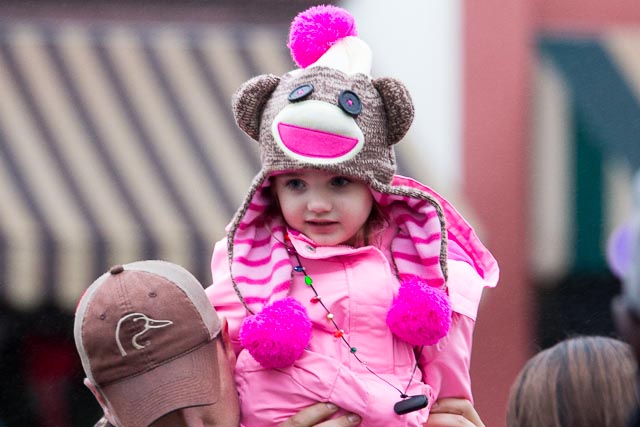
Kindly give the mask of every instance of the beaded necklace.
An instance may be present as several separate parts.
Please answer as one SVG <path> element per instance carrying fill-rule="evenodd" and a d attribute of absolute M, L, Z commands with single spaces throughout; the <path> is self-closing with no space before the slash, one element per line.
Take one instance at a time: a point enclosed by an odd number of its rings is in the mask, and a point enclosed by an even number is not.
<path fill-rule="evenodd" d="M 300 256 L 293 245 L 287 232 L 285 232 L 284 238 L 287 252 L 295 257 L 297 264 L 293 268 L 294 272 L 303 274 L 305 285 L 312 290 L 314 296 L 309 300 L 313 304 L 320 304 L 327 313 L 326 317 L 332 324 L 335 328 L 334 337 L 340 339 L 344 342 L 355 359 L 367 369 L 373 375 L 400 393 L 401 400 L 394 405 L 394 411 L 399 415 L 409 413 L 424 408 L 428 405 L 428 398 L 424 395 L 418 395 L 410 396 L 406 394 L 411 384 L 418 365 L 418 361 L 422 352 L 424 346 L 421 345 L 416 356 L 416 360 L 408 383 L 404 391 L 394 385 L 372 370 L 357 354 L 357 348 L 351 345 L 345 336 L 345 332 L 336 322 L 333 314 L 325 304 L 313 284 L 313 280 L 307 273 L 301 262 Z"/>

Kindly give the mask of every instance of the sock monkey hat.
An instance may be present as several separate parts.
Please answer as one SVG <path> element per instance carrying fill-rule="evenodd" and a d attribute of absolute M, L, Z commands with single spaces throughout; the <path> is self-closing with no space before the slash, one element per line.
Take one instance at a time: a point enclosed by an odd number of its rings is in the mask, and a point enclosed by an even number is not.
<path fill-rule="evenodd" d="M 394 147 L 408 131 L 414 116 L 413 102 L 405 86 L 394 78 L 371 78 L 371 49 L 358 37 L 353 17 L 346 10 L 332 6 L 315 6 L 301 13 L 292 21 L 288 46 L 298 67 L 282 76 L 260 75 L 244 83 L 232 98 L 233 113 L 238 126 L 259 145 L 262 167 L 228 229 L 228 250 L 231 278 L 238 296 L 250 314 L 241 331 L 241 341 L 264 366 L 275 367 L 289 365 L 300 355 L 308 340 L 306 312 L 287 296 L 291 281 L 292 267 L 285 237 L 286 226 L 282 219 L 265 216 L 271 202 L 268 189 L 272 175 L 289 171 L 314 169 L 355 178 L 368 184 L 375 199 L 398 230 L 391 247 L 399 277 L 411 275 L 412 279 L 404 282 L 394 306 L 390 310 L 387 322 L 395 334 L 407 341 L 425 336 L 413 344 L 433 344 L 447 332 L 451 315 L 446 295 L 446 233 L 442 208 L 432 195 L 417 188 L 397 184 L 408 179 L 395 176 L 396 166 Z M 285 334 L 274 333 L 267 339 L 265 330 L 277 330 L 283 312 L 285 317 L 300 315 L 302 331 Z M 280 335 L 301 337 L 297 343 L 273 343 L 268 340 Z M 407 304 L 407 300 L 428 306 L 426 318 L 410 317 L 426 311 Z M 273 348 L 287 348 L 276 355 Z"/>

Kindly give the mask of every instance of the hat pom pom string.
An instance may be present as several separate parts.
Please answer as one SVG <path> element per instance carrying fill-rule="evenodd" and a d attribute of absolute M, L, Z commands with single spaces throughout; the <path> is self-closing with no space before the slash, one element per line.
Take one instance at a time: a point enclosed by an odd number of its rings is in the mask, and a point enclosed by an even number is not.
<path fill-rule="evenodd" d="M 264 307 L 262 311 L 244 320 L 239 333 L 240 342 L 259 363 L 267 369 L 276 368 L 283 368 L 291 365 L 301 356 L 311 337 L 312 324 L 304 307 L 294 298 L 289 297 L 276 301 Z"/>
<path fill-rule="evenodd" d="M 390 329 L 396 336 L 414 346 L 431 345 L 435 344 L 448 333 L 451 323 L 451 305 L 447 293 L 442 289 L 430 286 L 421 278 L 417 276 L 404 276 L 401 282 L 398 295 L 388 313 L 386 321 Z"/>
<path fill-rule="evenodd" d="M 336 42 L 346 37 L 358 35 L 353 16 L 344 9 L 329 5 L 321 5 L 310 8 L 296 16 L 292 22 L 290 30 L 288 46 L 294 60 L 301 68 L 305 68 L 316 61 Z"/>

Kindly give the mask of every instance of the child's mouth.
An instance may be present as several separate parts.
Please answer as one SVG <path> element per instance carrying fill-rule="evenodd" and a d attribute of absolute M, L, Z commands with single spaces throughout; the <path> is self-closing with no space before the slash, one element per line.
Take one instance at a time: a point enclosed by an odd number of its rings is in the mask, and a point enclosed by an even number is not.
<path fill-rule="evenodd" d="M 324 227 L 331 226 L 337 224 L 337 222 L 333 221 L 307 221 L 307 224 L 318 227 Z"/>

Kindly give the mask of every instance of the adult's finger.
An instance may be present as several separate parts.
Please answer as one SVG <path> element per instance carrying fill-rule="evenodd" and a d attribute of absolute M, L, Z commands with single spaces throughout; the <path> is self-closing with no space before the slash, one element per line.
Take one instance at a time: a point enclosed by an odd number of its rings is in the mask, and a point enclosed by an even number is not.
<path fill-rule="evenodd" d="M 340 409 L 336 405 L 329 403 L 317 403 L 299 412 L 280 425 L 279 427 L 344 427 L 357 426 L 361 421 L 360 417 L 354 414 L 347 414 L 330 420 L 326 420 Z"/>
<path fill-rule="evenodd" d="M 436 402 L 431 409 L 431 414 L 428 421 L 434 417 L 434 421 L 441 424 L 431 424 L 428 422 L 424 426 L 435 427 L 462 426 L 468 425 L 478 427 L 485 427 L 473 405 L 468 400 L 459 398 L 443 398 Z M 465 419 L 468 423 L 460 423 Z"/>
<path fill-rule="evenodd" d="M 462 415 L 458 414 L 436 413 L 431 413 L 427 421 L 422 427 L 476 427 L 476 424 L 470 421 Z"/>

